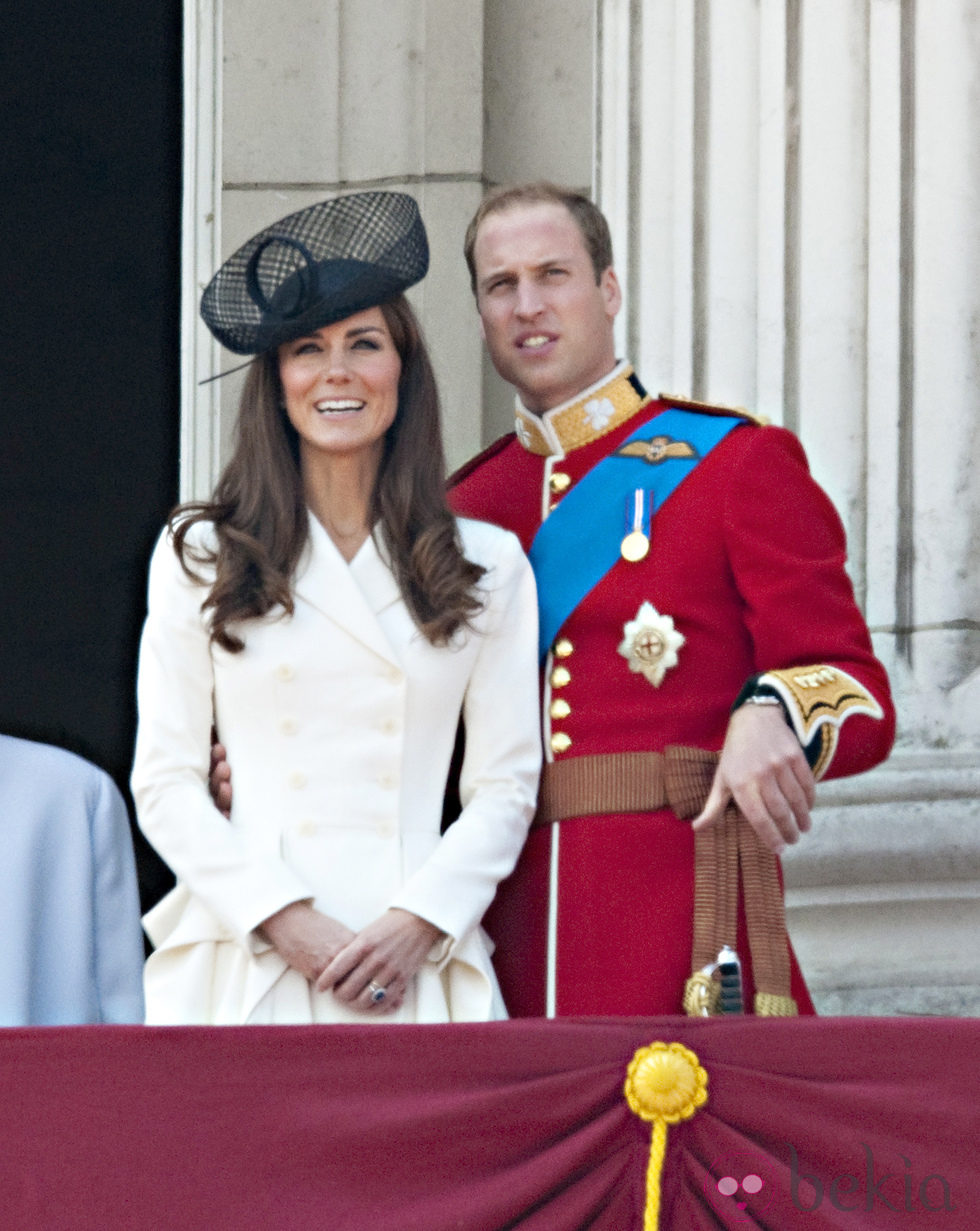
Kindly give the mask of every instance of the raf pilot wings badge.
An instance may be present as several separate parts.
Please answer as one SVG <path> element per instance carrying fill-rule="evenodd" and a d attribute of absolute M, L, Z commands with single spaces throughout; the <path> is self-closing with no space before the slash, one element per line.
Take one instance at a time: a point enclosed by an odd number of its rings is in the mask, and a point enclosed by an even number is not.
<path fill-rule="evenodd" d="M 635 457 L 652 465 L 657 465 L 671 458 L 688 459 L 699 457 L 698 453 L 690 443 L 664 435 L 657 435 L 647 439 L 631 439 L 617 449 L 615 455 L 626 457 Z"/>

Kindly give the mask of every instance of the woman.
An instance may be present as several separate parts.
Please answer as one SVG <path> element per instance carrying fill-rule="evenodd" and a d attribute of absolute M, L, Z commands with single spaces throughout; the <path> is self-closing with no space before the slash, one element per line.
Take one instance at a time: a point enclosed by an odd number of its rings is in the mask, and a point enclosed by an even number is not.
<path fill-rule="evenodd" d="M 239 353 L 255 353 L 241 398 L 237 444 L 211 501 L 178 508 L 153 555 L 139 672 L 139 722 L 133 784 L 141 828 L 177 875 L 177 886 L 144 920 L 155 947 L 144 972 L 149 1023 L 339 1022 L 484 1020 L 505 1015 L 479 919 L 518 856 L 533 810 L 540 753 L 536 719 L 535 596 L 530 570 L 514 537 L 486 524 L 454 520 L 445 505 L 437 393 L 419 328 L 401 291 L 425 275 L 429 251 L 415 202 L 400 193 L 365 193 L 316 204 L 263 230 L 224 264 L 202 298 L 202 316 L 219 340 Z M 217 812 L 206 787 L 211 724 L 217 725 L 236 778 L 230 821 Z M 468 733 L 461 775 L 462 814 L 440 838 L 442 796 L 460 713 Z"/>

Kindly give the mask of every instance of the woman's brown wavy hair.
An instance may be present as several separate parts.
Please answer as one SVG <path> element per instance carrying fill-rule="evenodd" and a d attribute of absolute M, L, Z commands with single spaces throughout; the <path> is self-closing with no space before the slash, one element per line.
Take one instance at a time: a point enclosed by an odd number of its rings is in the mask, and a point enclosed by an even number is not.
<path fill-rule="evenodd" d="M 174 547 L 188 576 L 200 581 L 192 565 L 215 565 L 216 575 L 201 611 L 210 611 L 211 639 L 231 653 L 244 649 L 244 641 L 228 626 L 247 619 L 263 617 L 278 607 L 291 614 L 293 610 L 292 580 L 309 532 L 300 474 L 298 436 L 282 406 L 277 354 L 269 350 L 253 359 L 241 396 L 235 448 L 210 500 L 179 505 L 169 517 Z M 387 433 L 371 503 L 371 523 L 378 528 L 406 605 L 423 635 L 434 645 L 442 645 L 483 606 L 474 586 L 486 570 L 464 557 L 455 522 L 445 499 L 445 472 L 438 390 L 419 324 L 405 297 L 379 305 L 401 360 L 396 418 Z M 201 521 L 213 522 L 217 538 L 216 552 L 202 551 L 186 542 L 190 527 Z"/>

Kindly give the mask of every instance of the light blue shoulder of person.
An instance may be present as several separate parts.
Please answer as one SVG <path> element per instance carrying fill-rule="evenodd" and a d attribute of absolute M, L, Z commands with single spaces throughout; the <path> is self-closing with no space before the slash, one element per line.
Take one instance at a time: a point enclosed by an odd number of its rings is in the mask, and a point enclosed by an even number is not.
<path fill-rule="evenodd" d="M 111 778 L 94 764 L 60 748 L 0 734 L 0 813 L 4 850 L 0 868 L 0 1026 L 98 1024 L 143 1022 L 142 966 L 143 949 L 134 855 L 126 805 Z"/>

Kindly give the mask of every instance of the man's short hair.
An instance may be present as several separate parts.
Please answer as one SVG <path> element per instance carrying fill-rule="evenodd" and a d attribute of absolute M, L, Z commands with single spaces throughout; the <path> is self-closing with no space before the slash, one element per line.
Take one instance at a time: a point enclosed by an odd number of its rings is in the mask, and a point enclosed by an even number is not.
<path fill-rule="evenodd" d="M 498 188 L 485 196 L 468 226 L 464 242 L 464 254 L 470 274 L 472 290 L 475 296 L 477 289 L 474 250 L 479 227 L 488 216 L 505 211 L 516 206 L 544 203 L 557 204 L 567 209 L 580 231 L 593 267 L 597 285 L 603 273 L 613 264 L 612 242 L 607 220 L 595 204 L 585 194 L 545 181 Z"/>

